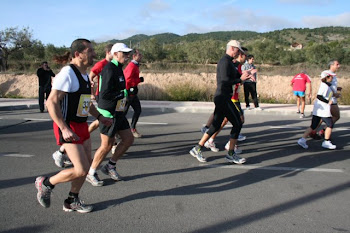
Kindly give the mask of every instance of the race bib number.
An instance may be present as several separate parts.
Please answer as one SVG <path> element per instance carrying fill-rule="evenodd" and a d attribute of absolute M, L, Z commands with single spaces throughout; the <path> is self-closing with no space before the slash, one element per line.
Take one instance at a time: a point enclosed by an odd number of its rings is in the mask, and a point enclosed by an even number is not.
<path fill-rule="evenodd" d="M 119 100 L 118 101 L 116 107 L 116 111 L 121 112 L 123 112 L 125 108 L 126 102 L 126 98 L 124 98 Z"/>
<path fill-rule="evenodd" d="M 89 94 L 83 94 L 85 95 L 81 95 L 80 98 L 78 106 L 77 114 L 75 114 L 79 117 L 87 117 L 89 112 L 91 99 L 91 95 Z"/>

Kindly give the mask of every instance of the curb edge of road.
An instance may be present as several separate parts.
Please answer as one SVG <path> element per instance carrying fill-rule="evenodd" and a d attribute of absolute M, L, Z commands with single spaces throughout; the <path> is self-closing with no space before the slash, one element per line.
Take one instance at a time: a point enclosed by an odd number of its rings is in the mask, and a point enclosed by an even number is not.
<path fill-rule="evenodd" d="M 179 113 L 183 112 L 184 113 L 212 113 L 214 109 L 212 107 L 198 108 L 191 106 L 157 106 L 159 107 L 152 105 L 154 106 L 145 106 L 141 107 L 148 110 L 152 112 L 171 113 L 177 112 Z M 245 115 L 266 115 L 270 114 L 277 115 L 295 115 L 295 111 L 269 109 L 259 110 L 261 111 L 255 110 L 244 110 L 243 108 Z M 0 106 L 0 111 L 11 111 L 16 110 L 35 109 L 39 109 L 39 105 L 37 104 L 21 104 L 23 105 L 4 106 Z M 344 117 L 350 117 L 350 112 L 341 112 L 341 116 Z M 305 112 L 306 117 L 308 117 L 312 115 L 312 110 L 309 114 L 309 112 Z"/>

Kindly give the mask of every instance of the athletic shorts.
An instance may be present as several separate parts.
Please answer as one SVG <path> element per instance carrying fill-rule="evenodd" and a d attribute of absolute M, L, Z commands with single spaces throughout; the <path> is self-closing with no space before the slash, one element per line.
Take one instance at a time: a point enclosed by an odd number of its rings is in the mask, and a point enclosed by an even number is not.
<path fill-rule="evenodd" d="M 111 126 L 105 126 L 104 124 L 100 123 L 99 125 L 100 133 L 106 135 L 111 138 L 112 138 L 116 135 L 117 131 L 122 130 L 130 129 L 130 126 L 128 121 L 125 116 L 124 112 L 116 112 L 114 115 L 113 122 Z"/>
<path fill-rule="evenodd" d="M 325 122 L 326 126 L 330 128 L 333 128 L 333 122 L 332 117 L 321 117 L 313 115 L 312 118 L 311 129 L 315 130 L 318 126 L 322 119 L 323 122 Z"/>
<path fill-rule="evenodd" d="M 301 91 L 293 91 L 294 95 L 300 97 L 305 97 L 305 92 Z"/>
<path fill-rule="evenodd" d="M 62 133 L 61 131 L 55 122 L 53 124 L 54 133 L 56 140 L 57 145 L 61 145 L 65 143 L 79 144 L 83 144 L 84 142 L 90 138 L 90 134 L 88 130 L 88 126 L 87 122 L 80 123 L 74 122 L 70 122 L 68 126 L 73 132 L 79 136 L 79 141 L 76 141 L 68 142 L 63 139 Z"/>

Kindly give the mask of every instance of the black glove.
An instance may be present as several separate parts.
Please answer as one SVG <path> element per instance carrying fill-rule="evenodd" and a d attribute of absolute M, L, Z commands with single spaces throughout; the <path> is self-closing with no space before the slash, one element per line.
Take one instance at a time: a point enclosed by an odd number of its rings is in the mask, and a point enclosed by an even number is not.
<path fill-rule="evenodd" d="M 140 82 L 144 82 L 144 78 L 142 77 L 140 77 Z"/>

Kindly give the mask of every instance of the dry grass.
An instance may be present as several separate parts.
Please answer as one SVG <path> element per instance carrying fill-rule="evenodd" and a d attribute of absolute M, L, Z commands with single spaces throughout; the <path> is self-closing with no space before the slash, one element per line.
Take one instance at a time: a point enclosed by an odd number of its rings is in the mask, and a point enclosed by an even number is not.
<path fill-rule="evenodd" d="M 174 93 L 179 93 L 194 99 L 202 101 L 212 101 L 212 97 L 216 89 L 216 74 L 203 72 L 199 73 L 186 73 L 182 72 L 170 73 L 155 73 L 141 72 L 141 76 L 143 76 L 145 81 L 139 85 L 139 96 L 141 100 L 182 100 L 173 97 Z M 260 74 L 258 77 L 257 89 L 260 97 L 260 102 L 271 103 L 296 103 L 290 86 L 290 82 L 293 76 L 270 75 Z M 13 97 L 36 98 L 38 91 L 38 79 L 35 75 L 0 74 L 0 97 Z M 340 103 L 350 105 L 350 86 L 347 82 L 349 75 L 345 76 L 338 75 L 339 86 L 343 87 L 342 96 Z M 319 74 L 312 76 L 313 99 L 315 98 L 320 83 Z M 243 89 L 242 87 L 240 96 L 242 103 L 244 100 Z M 196 92 L 193 98 L 191 92 Z"/>

